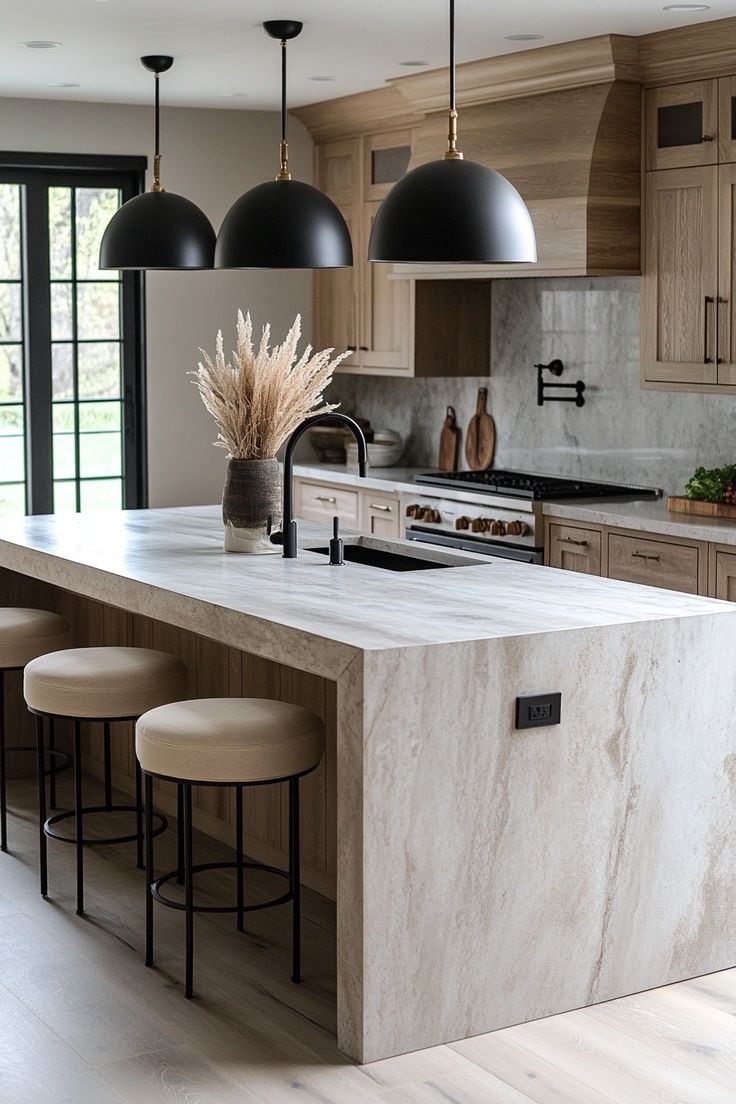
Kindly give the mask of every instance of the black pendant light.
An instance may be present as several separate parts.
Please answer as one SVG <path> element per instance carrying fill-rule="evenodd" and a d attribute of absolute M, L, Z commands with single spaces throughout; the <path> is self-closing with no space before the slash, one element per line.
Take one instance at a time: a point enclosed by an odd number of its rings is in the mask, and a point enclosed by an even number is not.
<path fill-rule="evenodd" d="M 282 84 L 280 170 L 275 180 L 258 185 L 237 199 L 225 217 L 218 236 L 215 254 L 215 268 L 302 269 L 316 269 L 351 266 L 353 262 L 351 239 L 345 220 L 336 205 L 323 193 L 313 186 L 291 179 L 288 162 L 286 93 L 286 43 L 300 34 L 303 24 L 289 19 L 264 22 L 263 27 L 270 37 L 280 40 L 282 49 Z"/>
<path fill-rule="evenodd" d="M 414 169 L 395 184 L 382 204 L 373 223 L 368 254 L 370 261 L 401 263 L 455 263 L 495 264 L 535 262 L 537 258 L 534 228 L 525 203 L 513 185 L 498 172 L 476 162 L 466 161 L 457 149 L 457 120 L 455 74 L 455 2 L 450 0 L 450 98 L 448 148 L 442 160 L 435 160 Z"/>
<path fill-rule="evenodd" d="M 174 58 L 167 56 L 145 56 L 140 59 L 146 69 L 155 74 L 155 138 L 154 179 L 151 191 L 132 198 L 122 205 L 111 219 L 103 235 L 100 250 L 100 268 L 132 270 L 183 270 L 212 269 L 214 259 L 215 233 L 211 224 L 200 208 L 184 197 L 164 190 L 160 180 L 160 134 L 159 75 L 171 68 Z"/>

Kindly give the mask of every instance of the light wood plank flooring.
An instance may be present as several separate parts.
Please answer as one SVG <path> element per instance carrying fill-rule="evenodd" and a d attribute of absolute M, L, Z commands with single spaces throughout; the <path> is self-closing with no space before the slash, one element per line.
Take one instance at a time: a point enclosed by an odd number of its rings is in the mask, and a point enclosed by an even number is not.
<path fill-rule="evenodd" d="M 235 933 L 233 917 L 197 917 L 194 1002 L 183 999 L 183 918 L 170 910 L 157 909 L 157 970 L 142 966 L 143 876 L 133 868 L 132 847 L 86 849 L 88 919 L 76 918 L 73 903 L 74 849 L 51 843 L 50 902 L 38 897 L 33 787 L 28 781 L 11 781 L 10 855 L 0 855 L 0 1104 L 279 1104 L 288 1100 L 322 1104 L 702 1104 L 736 1104 L 736 969 L 449 1045 L 359 1067 L 338 1054 L 334 1039 L 334 921 L 332 904 L 310 893 L 305 903 L 305 984 L 298 988 L 289 982 L 289 909 L 249 916 L 246 936 Z M 200 862 L 226 850 L 200 836 L 195 845 Z M 172 843 L 157 841 L 162 870 L 172 866 Z M 226 889 L 213 883 L 202 892 Z"/>

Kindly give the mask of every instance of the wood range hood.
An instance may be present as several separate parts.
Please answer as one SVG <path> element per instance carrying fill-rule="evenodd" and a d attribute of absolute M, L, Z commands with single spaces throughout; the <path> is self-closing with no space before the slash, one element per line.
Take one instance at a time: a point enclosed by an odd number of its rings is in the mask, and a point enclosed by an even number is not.
<path fill-rule="evenodd" d="M 732 72 L 736 55 L 736 19 L 728 19 L 637 37 L 609 35 L 528 50 L 460 65 L 457 72 L 460 146 L 466 156 L 498 169 L 516 186 L 528 204 L 537 232 L 539 263 L 531 266 L 466 266 L 428 271 L 426 266 L 396 266 L 396 272 L 420 277 L 451 276 L 633 275 L 640 273 L 641 115 L 642 86 L 681 80 L 688 71 Z M 299 108 L 293 112 L 306 126 L 318 144 L 403 128 L 413 134 L 410 168 L 442 155 L 446 144 L 447 72 L 446 68 L 400 77 L 373 91 Z"/>

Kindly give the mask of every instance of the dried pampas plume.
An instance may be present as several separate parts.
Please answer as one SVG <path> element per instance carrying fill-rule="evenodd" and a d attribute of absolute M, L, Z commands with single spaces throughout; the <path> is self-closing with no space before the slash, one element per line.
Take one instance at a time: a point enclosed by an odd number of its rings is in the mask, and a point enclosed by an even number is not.
<path fill-rule="evenodd" d="M 283 343 L 269 351 L 270 325 L 264 326 L 257 354 L 254 350 L 251 317 L 239 311 L 237 322 L 237 347 L 230 362 L 225 357 L 222 331 L 218 331 L 214 361 L 205 350 L 200 349 L 203 358 L 193 375 L 204 405 L 214 418 L 219 430 L 216 446 L 226 449 L 230 457 L 240 459 L 269 459 L 275 457 L 280 447 L 307 417 L 331 412 L 338 405 L 324 403 L 324 392 L 337 366 L 350 352 L 344 352 L 331 361 L 334 348 L 313 354 L 310 344 L 297 361 L 297 348 L 301 335 L 301 315 L 297 316 Z"/>

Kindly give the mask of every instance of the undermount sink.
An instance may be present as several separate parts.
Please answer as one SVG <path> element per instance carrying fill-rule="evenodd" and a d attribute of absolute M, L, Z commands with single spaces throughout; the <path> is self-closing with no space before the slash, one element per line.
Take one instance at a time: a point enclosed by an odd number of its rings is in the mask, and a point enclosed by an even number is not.
<path fill-rule="evenodd" d="M 462 561 L 457 564 L 438 561 L 417 556 L 402 554 L 363 544 L 351 544 L 345 543 L 343 551 L 344 561 L 399 572 L 463 566 Z M 329 548 L 325 546 L 308 548 L 308 551 L 320 554 L 329 555 Z"/>

